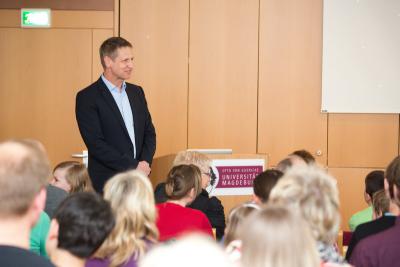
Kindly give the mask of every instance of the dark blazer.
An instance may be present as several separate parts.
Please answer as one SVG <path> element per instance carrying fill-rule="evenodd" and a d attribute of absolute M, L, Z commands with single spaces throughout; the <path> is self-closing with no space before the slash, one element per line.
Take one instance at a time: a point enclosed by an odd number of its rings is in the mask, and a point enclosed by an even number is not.
<path fill-rule="evenodd" d="M 206 190 L 202 189 L 201 193 L 197 196 L 195 200 L 189 205 L 187 207 L 202 211 L 206 215 L 209 220 L 212 227 L 216 229 L 216 237 L 218 241 L 223 237 L 225 228 L 225 221 L 224 208 L 220 200 L 214 196 L 211 198 Z M 156 186 L 154 194 L 155 194 L 155 200 L 157 204 L 166 202 L 168 200 L 167 195 L 165 189 L 165 183 L 161 183 Z"/>
<path fill-rule="evenodd" d="M 358 225 L 353 234 L 346 253 L 346 259 L 348 262 L 351 258 L 352 253 L 357 244 L 363 239 L 369 236 L 376 234 L 385 230 L 395 225 L 396 220 L 396 216 L 385 215 L 375 220 L 365 223 Z"/>
<path fill-rule="evenodd" d="M 126 90 L 132 111 L 134 123 L 136 150 L 136 160 L 133 156 L 133 145 L 117 105 L 111 93 L 100 77 L 97 81 L 79 92 L 76 97 L 76 118 L 81 135 L 88 149 L 88 170 L 94 187 L 97 192 L 102 192 L 105 182 L 116 173 L 137 167 L 139 161 L 146 161 L 151 164 L 156 148 L 156 135 L 143 90 L 141 87 L 133 84 L 126 83 Z"/>

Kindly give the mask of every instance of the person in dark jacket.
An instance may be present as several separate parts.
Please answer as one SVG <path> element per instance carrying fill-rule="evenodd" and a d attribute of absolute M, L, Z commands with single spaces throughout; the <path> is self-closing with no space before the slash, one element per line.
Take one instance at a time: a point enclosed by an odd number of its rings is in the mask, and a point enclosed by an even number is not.
<path fill-rule="evenodd" d="M 385 189 L 378 191 L 374 194 L 372 199 L 373 207 L 373 214 L 374 220 L 359 225 L 355 230 L 352 235 L 351 240 L 346 253 L 346 260 L 349 261 L 352 253 L 357 244 L 363 239 L 383 231 L 391 227 L 395 224 L 396 220 L 396 212 L 390 210 L 390 199 L 386 194 Z"/>
<path fill-rule="evenodd" d="M 198 167 L 202 173 L 202 191 L 188 207 L 202 211 L 208 218 L 212 226 L 216 231 L 216 237 L 218 241 L 223 237 L 225 228 L 225 221 L 224 208 L 220 200 L 214 196 L 210 197 L 206 189 L 210 182 L 211 176 L 211 168 L 210 170 L 211 160 L 206 155 L 195 151 L 181 151 L 176 156 L 173 163 L 174 166 L 185 164 L 192 164 Z M 155 189 L 155 199 L 157 204 L 167 201 L 167 196 L 165 190 L 165 183 L 159 183 Z"/>

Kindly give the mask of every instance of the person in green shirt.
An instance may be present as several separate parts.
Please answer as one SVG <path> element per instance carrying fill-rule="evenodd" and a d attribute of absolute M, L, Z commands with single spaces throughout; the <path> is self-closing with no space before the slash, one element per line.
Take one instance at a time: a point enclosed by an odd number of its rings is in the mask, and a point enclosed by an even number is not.
<path fill-rule="evenodd" d="M 37 254 L 45 257 L 48 258 L 48 256 L 46 252 L 46 241 L 47 237 L 50 227 L 50 219 L 48 215 L 44 212 L 42 211 L 40 215 L 40 217 L 34 228 L 32 228 L 30 235 L 30 250 L 33 252 L 37 253 Z"/>
<path fill-rule="evenodd" d="M 363 223 L 371 221 L 373 218 L 373 213 L 372 202 L 373 194 L 378 191 L 384 189 L 384 172 L 380 170 L 376 170 L 371 172 L 366 176 L 365 181 L 365 185 L 364 198 L 368 206 L 367 208 L 354 214 L 349 221 L 349 227 L 352 232 L 356 229 L 357 226 Z"/>

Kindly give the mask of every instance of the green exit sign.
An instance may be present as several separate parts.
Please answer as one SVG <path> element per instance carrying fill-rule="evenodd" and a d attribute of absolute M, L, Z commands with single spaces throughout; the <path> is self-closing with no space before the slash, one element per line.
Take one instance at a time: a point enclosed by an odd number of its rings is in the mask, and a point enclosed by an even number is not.
<path fill-rule="evenodd" d="M 40 27 L 50 27 L 51 25 L 51 10 L 49 9 L 21 9 L 21 27 L 33 28 Z"/>

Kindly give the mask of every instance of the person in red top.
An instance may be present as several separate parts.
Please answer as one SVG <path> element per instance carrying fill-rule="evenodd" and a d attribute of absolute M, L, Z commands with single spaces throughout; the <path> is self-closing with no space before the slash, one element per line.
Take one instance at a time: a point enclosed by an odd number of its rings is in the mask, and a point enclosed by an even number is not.
<path fill-rule="evenodd" d="M 172 168 L 168 174 L 165 187 L 168 201 L 157 205 L 158 214 L 157 223 L 156 222 L 159 232 L 159 241 L 165 241 L 170 240 L 178 237 L 186 233 L 201 232 L 213 237 L 211 225 L 205 214 L 200 211 L 186 207 L 188 205 L 194 200 L 201 191 L 201 171 L 196 165 L 179 165 Z"/>

